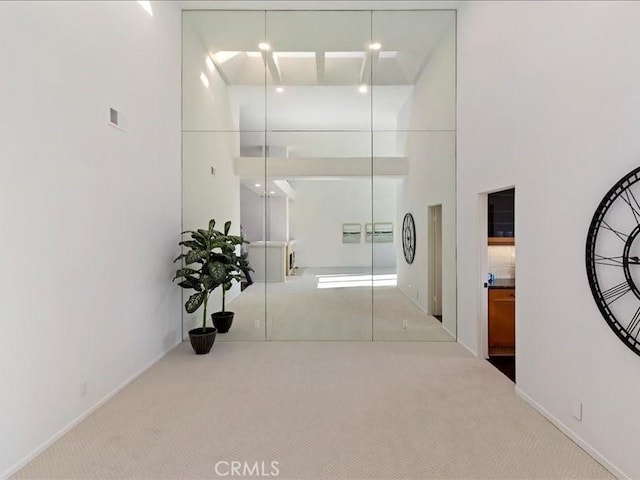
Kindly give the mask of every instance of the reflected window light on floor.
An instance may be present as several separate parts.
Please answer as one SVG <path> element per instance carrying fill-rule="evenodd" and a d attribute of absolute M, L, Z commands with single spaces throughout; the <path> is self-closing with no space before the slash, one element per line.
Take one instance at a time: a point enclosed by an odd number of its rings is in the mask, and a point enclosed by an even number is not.
<path fill-rule="evenodd" d="M 317 287 L 319 289 L 343 288 L 364 287 L 393 287 L 397 286 L 397 274 L 379 274 L 377 275 L 315 275 L 318 280 Z"/>

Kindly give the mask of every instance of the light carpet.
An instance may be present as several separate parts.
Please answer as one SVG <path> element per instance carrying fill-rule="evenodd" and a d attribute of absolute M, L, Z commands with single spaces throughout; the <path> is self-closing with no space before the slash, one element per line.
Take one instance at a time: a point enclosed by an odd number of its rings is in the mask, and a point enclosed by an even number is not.
<path fill-rule="evenodd" d="M 367 274 L 371 275 L 371 269 L 343 267 L 339 268 L 306 268 L 302 274 L 288 277 L 286 282 L 262 283 L 256 282 L 228 304 L 227 308 L 235 313 L 233 326 L 229 333 L 220 337 L 219 341 L 260 341 L 269 340 L 292 341 L 394 341 L 454 341 L 438 320 L 422 311 L 403 293 L 395 286 L 348 286 L 367 282 L 350 282 L 350 278 L 358 279 Z M 377 268 L 376 273 L 383 277 L 395 270 Z M 331 286 L 333 278 L 337 280 L 332 288 L 318 288 L 319 285 Z"/>
<path fill-rule="evenodd" d="M 474 358 L 456 343 L 368 342 L 231 342 L 217 343 L 209 356 L 194 356 L 189 344 L 182 344 L 15 475 L 14 479 L 199 479 L 268 477 L 216 475 L 216 463 L 221 474 L 229 474 L 224 462 L 265 462 L 267 474 L 272 461 L 278 463 L 279 479 L 611 479 L 610 474 L 557 429 L 515 395 L 513 384 L 485 361 Z"/>

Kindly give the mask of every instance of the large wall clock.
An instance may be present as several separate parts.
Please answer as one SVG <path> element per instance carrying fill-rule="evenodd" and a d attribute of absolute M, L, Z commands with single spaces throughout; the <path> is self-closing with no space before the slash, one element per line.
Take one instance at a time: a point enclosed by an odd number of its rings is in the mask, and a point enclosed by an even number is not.
<path fill-rule="evenodd" d="M 596 303 L 607 324 L 625 345 L 640 356 L 640 181 L 640 167 L 625 176 L 610 189 L 599 204 L 589 227 L 586 245 L 586 265 L 589 284 Z"/>
<path fill-rule="evenodd" d="M 415 230 L 415 226 L 413 217 L 411 213 L 407 213 L 404 218 L 403 222 L 402 233 L 403 248 L 405 260 L 410 264 L 413 262 L 415 255 L 416 241 Z"/>

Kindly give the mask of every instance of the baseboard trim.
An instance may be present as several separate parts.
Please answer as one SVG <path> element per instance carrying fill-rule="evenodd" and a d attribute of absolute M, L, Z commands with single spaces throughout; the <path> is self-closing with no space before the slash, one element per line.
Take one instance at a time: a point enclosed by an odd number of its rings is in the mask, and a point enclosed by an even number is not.
<path fill-rule="evenodd" d="M 172 350 L 182 343 L 182 339 L 178 340 L 166 350 L 157 356 L 96 403 L 75 419 L 73 420 L 26 456 L 5 472 L 0 475 L 0 480 L 7 480 L 30 462 L 55 442 L 106 403 L 119 392 L 153 366 L 168 354 Z"/>
<path fill-rule="evenodd" d="M 515 389 L 516 394 L 531 406 L 549 421 L 557 428 L 587 453 L 618 479 L 623 480 L 631 480 L 631 477 L 628 476 L 612 463 L 593 447 L 576 433 L 549 412 L 541 405 L 524 392 L 517 386 Z"/>
<path fill-rule="evenodd" d="M 459 339 L 457 339 L 457 343 L 464 347 L 467 351 L 475 357 L 478 357 L 478 354 L 467 345 Z M 454 337 L 455 339 L 455 336 Z"/>

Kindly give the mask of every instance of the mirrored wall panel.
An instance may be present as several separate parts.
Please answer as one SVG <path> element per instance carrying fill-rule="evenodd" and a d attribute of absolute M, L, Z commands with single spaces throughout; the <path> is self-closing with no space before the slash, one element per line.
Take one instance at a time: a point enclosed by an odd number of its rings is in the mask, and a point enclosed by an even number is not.
<path fill-rule="evenodd" d="M 313 341 L 451 341 L 456 337 L 455 222 L 455 11 L 217 11 L 184 11 L 183 17 L 183 229 L 205 228 L 212 217 L 221 231 L 226 221 L 232 222 L 229 234 L 242 236 L 249 242 L 236 248 L 237 262 L 248 262 L 252 268 L 210 294 L 207 315 L 222 310 L 235 312 L 230 330 L 217 336 L 217 341 L 280 340 Z M 202 324 L 203 308 L 183 317 L 183 332 Z M 407 229 L 407 213 L 412 219 L 411 229 Z M 184 291 L 185 302 L 194 291 Z"/>

